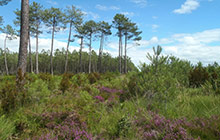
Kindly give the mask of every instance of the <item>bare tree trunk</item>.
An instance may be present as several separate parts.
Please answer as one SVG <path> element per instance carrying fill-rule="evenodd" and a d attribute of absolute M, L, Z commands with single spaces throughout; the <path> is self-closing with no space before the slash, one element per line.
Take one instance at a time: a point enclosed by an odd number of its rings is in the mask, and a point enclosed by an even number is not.
<path fill-rule="evenodd" d="M 5 65 L 6 75 L 9 75 L 8 67 L 7 62 L 7 56 L 6 51 L 7 53 L 6 43 L 7 39 L 7 35 L 6 35 L 4 43 L 4 57 Z"/>
<path fill-rule="evenodd" d="M 121 74 L 121 33 L 119 33 L 119 71 Z"/>
<path fill-rule="evenodd" d="M 29 24 L 29 0 L 22 0 L 21 3 L 21 19 L 20 36 L 20 44 L 19 48 L 18 63 L 17 68 L 18 66 L 18 71 L 21 71 L 22 76 L 24 76 L 25 71 L 26 73 L 27 61 L 27 50 L 28 40 Z M 18 79 L 18 74 L 17 77 Z"/>
<path fill-rule="evenodd" d="M 119 72 L 122 73 L 122 52 L 121 54 L 122 50 L 122 37 L 121 32 L 120 30 L 119 37 Z"/>
<path fill-rule="evenodd" d="M 92 45 L 91 47 L 92 43 L 92 35 L 90 33 L 90 37 L 89 50 L 89 73 L 91 73 L 91 51 Z"/>
<path fill-rule="evenodd" d="M 125 46 L 124 51 L 125 51 L 124 64 L 124 73 L 127 73 L 127 33 L 125 36 Z"/>
<path fill-rule="evenodd" d="M 70 22 L 70 26 L 69 35 L 67 46 L 66 54 L 65 67 L 65 74 L 67 72 L 68 66 L 68 50 L 71 38 L 72 22 Z"/>
<path fill-rule="evenodd" d="M 51 47 L 50 60 L 50 72 L 53 76 L 53 47 L 54 39 L 55 25 L 55 16 L 53 19 L 53 29 L 52 34 Z"/>
<path fill-rule="evenodd" d="M 36 74 L 39 74 L 38 59 L 38 34 L 39 36 L 38 31 L 38 25 L 37 27 L 36 40 Z"/>
<path fill-rule="evenodd" d="M 104 33 L 102 33 L 100 43 L 99 53 L 98 60 L 98 72 L 101 73 L 102 71 L 102 56 L 103 52 L 104 38 Z"/>
<path fill-rule="evenodd" d="M 121 73 L 123 73 L 123 42 L 122 44 L 123 40 L 121 35 Z"/>
<path fill-rule="evenodd" d="M 30 31 L 29 34 L 29 64 L 30 72 L 33 73 L 33 65 L 32 60 L 31 47 L 31 40 Z"/>
<path fill-rule="evenodd" d="M 81 40 L 79 54 L 79 72 L 82 72 L 82 55 L 83 41 L 83 37 L 80 38 Z"/>

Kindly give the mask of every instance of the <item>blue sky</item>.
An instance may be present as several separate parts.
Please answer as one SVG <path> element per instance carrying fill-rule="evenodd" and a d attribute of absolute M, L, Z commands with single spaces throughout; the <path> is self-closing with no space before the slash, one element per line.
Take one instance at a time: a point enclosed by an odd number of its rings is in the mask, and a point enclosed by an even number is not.
<path fill-rule="evenodd" d="M 45 8 L 55 7 L 64 8 L 69 5 L 74 5 L 85 13 L 85 20 L 88 20 L 92 19 L 96 21 L 106 21 L 110 23 L 116 13 L 120 13 L 124 14 L 132 20 L 132 21 L 137 23 L 141 31 L 143 31 L 142 35 L 142 41 L 139 42 L 140 46 L 136 46 L 134 42 L 130 42 L 129 47 L 128 54 L 137 66 L 141 62 L 148 62 L 146 58 L 147 51 L 148 52 L 152 53 L 152 46 L 162 45 L 163 49 L 163 55 L 173 55 L 183 59 L 186 59 L 196 63 L 201 60 L 204 64 L 212 63 L 216 61 L 220 63 L 220 15 L 219 17 L 220 9 L 220 0 L 38 0 L 37 2 L 41 3 Z M 7 5 L 0 8 L 0 16 L 3 16 L 5 24 L 12 24 L 15 17 L 13 10 L 20 7 L 20 1 L 14 0 Z M 104 50 L 110 52 L 113 56 L 117 56 L 118 50 L 117 38 L 113 35 L 107 39 Z M 67 34 L 68 29 L 56 34 L 55 48 L 61 48 L 66 46 Z M 50 49 L 50 34 L 45 33 L 41 36 L 40 45 L 40 49 Z M 14 51 L 18 51 L 18 40 L 14 40 L 7 43 L 10 50 Z M 71 50 L 79 49 L 77 41 L 71 44 Z M 0 47 L 3 47 L 4 34 L 0 34 Z M 98 51 L 98 41 L 95 41 L 93 47 L 94 51 Z M 35 48 L 35 39 L 32 38 L 33 51 Z M 115 34 L 115 30 L 113 30 L 113 34 Z M 86 46 L 84 50 L 88 50 Z M 44 30 L 48 30 L 45 27 Z M 31 4 L 32 0 L 30 0 Z"/>

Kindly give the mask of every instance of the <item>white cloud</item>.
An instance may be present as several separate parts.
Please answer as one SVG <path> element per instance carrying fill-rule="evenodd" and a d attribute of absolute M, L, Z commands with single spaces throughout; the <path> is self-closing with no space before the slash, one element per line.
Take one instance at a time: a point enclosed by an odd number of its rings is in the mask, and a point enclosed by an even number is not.
<path fill-rule="evenodd" d="M 55 1 L 51 0 L 47 0 L 46 2 L 51 5 L 54 5 L 55 6 L 59 4 Z"/>
<path fill-rule="evenodd" d="M 112 10 L 120 10 L 120 8 L 116 6 L 112 6 L 108 7 L 103 5 L 97 4 L 95 7 L 95 8 L 103 11 Z"/>
<path fill-rule="evenodd" d="M 95 8 L 101 10 L 105 11 L 109 9 L 105 6 L 98 4 L 97 4 Z"/>
<path fill-rule="evenodd" d="M 98 14 L 91 12 L 82 11 L 82 13 L 88 17 L 91 17 L 95 20 L 100 18 L 100 16 Z"/>
<path fill-rule="evenodd" d="M 153 30 L 155 30 L 159 28 L 159 25 L 155 24 L 153 24 L 152 27 Z"/>
<path fill-rule="evenodd" d="M 108 9 L 113 10 L 120 10 L 120 8 L 116 6 L 110 6 L 110 8 Z"/>
<path fill-rule="evenodd" d="M 220 41 L 220 28 L 218 29 L 206 30 L 204 31 L 192 34 L 175 34 L 171 37 L 180 42 L 186 43 L 184 42 L 187 42 L 189 44 L 205 44 L 209 43 L 216 42 Z"/>
<path fill-rule="evenodd" d="M 205 64 L 212 63 L 215 61 L 220 62 L 220 57 L 219 53 L 220 49 L 220 44 L 217 42 L 220 42 L 220 29 L 214 29 L 210 30 L 206 30 L 201 32 L 190 34 L 175 34 L 169 39 L 171 40 L 176 44 L 171 46 L 169 45 L 164 45 L 164 49 L 166 54 L 171 54 L 180 58 L 186 59 L 192 61 L 190 62 L 196 63 L 199 61 L 203 62 Z M 209 43 L 217 43 L 216 45 L 212 45 Z"/>
<path fill-rule="evenodd" d="M 156 36 L 151 37 L 149 40 L 142 40 L 138 42 L 141 45 L 137 46 L 134 42 L 128 44 L 128 55 L 135 64 L 139 66 L 139 62 L 149 62 L 146 57 L 146 55 L 148 52 L 152 54 L 152 47 L 154 46 L 161 45 L 163 49 L 163 55 L 172 55 L 182 59 L 186 59 L 192 61 L 190 62 L 196 63 L 200 61 L 206 64 L 216 62 L 220 63 L 220 54 L 219 56 L 220 48 L 220 28 L 216 28 L 218 29 L 207 30 L 200 32 L 188 34 L 175 34 L 167 38 L 159 38 Z M 118 41 L 109 41 L 105 48 L 105 52 L 109 52 L 113 57 L 118 56 Z M 50 50 L 51 39 L 47 39 L 39 38 L 39 52 L 43 49 Z M 19 38 L 11 41 L 7 41 L 7 46 L 10 51 L 18 52 L 19 46 Z M 54 42 L 54 50 L 57 49 L 66 48 L 66 42 L 59 41 L 55 39 Z M 79 50 L 79 45 L 74 45 L 74 42 L 70 47 L 70 51 Z M 4 46 L 3 45 L 5 35 L 0 33 L 0 46 Z M 35 51 L 35 39 L 33 38 L 31 39 L 32 45 L 32 51 Z M 88 51 L 88 47 L 86 47 L 82 50 Z M 98 52 L 98 50 L 95 46 L 92 48 L 96 48 L 95 51 Z M 79 40 L 76 40 L 75 43 L 79 43 Z"/>
<path fill-rule="evenodd" d="M 149 40 L 142 40 L 137 43 L 141 45 L 138 47 L 142 48 L 155 46 L 159 45 L 163 45 L 172 43 L 173 41 L 167 38 L 157 39 L 159 38 L 155 36 L 153 37 Z"/>
<path fill-rule="evenodd" d="M 164 38 L 160 39 L 159 38 L 155 36 L 148 40 L 143 40 L 139 41 L 140 46 L 137 46 L 132 48 L 128 50 L 128 55 L 136 65 L 139 65 L 139 62 L 144 62 L 148 63 L 149 62 L 146 57 L 146 55 L 148 52 L 152 55 L 152 47 L 154 46 L 161 45 L 163 49 L 162 55 L 171 55 L 175 56 L 179 58 L 188 60 L 195 64 L 200 61 L 204 64 L 210 64 L 214 62 L 215 61 L 219 63 L 220 63 L 220 54 L 219 56 L 220 48 L 220 29 L 213 29 L 211 30 L 206 30 L 201 32 L 189 34 L 175 34 L 168 38 Z M 119 44 L 115 43 L 115 51 L 119 50 L 118 49 L 118 45 Z"/>
<path fill-rule="evenodd" d="M 182 4 L 180 9 L 176 9 L 172 12 L 179 14 L 183 14 L 190 13 L 194 10 L 196 10 L 199 6 L 200 5 L 198 1 L 196 0 L 186 0 L 186 1 L 183 5 Z"/>
<path fill-rule="evenodd" d="M 121 12 L 121 14 L 124 14 L 126 16 L 133 17 L 134 15 L 134 13 L 132 12 Z"/>
<path fill-rule="evenodd" d="M 107 44 L 108 48 L 110 48 L 116 50 L 117 50 L 119 46 L 118 43 L 119 42 L 111 42 Z"/>
<path fill-rule="evenodd" d="M 51 49 L 51 39 L 47 39 L 39 38 L 39 52 L 44 49 L 45 51 L 46 49 L 46 51 Z M 12 41 L 7 40 L 7 47 L 10 51 L 14 52 L 18 52 L 19 48 L 19 36 L 17 39 L 11 40 Z M 62 48 L 66 48 L 67 43 L 65 42 L 59 41 L 55 39 L 54 40 L 54 50 L 59 49 L 61 50 Z M 35 38 L 31 38 L 31 42 L 32 50 L 34 53 L 36 49 L 36 43 L 35 45 L 36 41 Z M 3 42 L 5 35 L 6 34 L 0 34 L 0 46 L 3 46 Z M 77 46 L 70 46 L 70 51 L 77 50 L 79 50 L 79 47 Z"/>
<path fill-rule="evenodd" d="M 131 2 L 136 4 L 140 7 L 142 8 L 146 6 L 147 4 L 147 0 L 130 0 Z"/>
<path fill-rule="evenodd" d="M 14 51 L 18 52 L 19 48 L 19 38 L 12 40 L 8 40 L 7 39 L 6 46 L 10 51 Z M 4 44 L 5 34 L 1 33 L 0 36 L 0 45 L 2 48 L 0 49 L 4 49 L 3 46 L 4 46 L 3 42 Z"/>

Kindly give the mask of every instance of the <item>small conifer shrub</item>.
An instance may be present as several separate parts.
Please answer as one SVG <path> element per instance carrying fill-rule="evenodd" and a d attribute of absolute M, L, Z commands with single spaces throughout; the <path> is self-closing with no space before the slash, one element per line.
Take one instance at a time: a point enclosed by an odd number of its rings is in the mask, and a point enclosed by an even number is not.
<path fill-rule="evenodd" d="M 69 89 L 71 85 L 69 77 L 70 79 L 70 76 L 66 73 L 64 74 L 63 75 L 60 85 L 60 89 L 63 93 L 68 89 Z"/>

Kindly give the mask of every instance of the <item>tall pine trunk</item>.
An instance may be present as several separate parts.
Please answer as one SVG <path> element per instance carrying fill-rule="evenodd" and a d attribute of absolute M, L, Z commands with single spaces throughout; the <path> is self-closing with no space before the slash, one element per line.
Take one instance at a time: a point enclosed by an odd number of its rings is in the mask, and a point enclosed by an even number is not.
<path fill-rule="evenodd" d="M 29 66 L 31 74 L 33 71 L 33 65 L 32 60 L 31 47 L 31 40 L 30 31 L 29 33 Z"/>
<path fill-rule="evenodd" d="M 38 31 L 39 27 L 37 26 L 36 40 L 36 74 L 39 74 L 39 70 L 38 61 L 39 63 L 38 58 L 38 34 L 39 36 Z"/>
<path fill-rule="evenodd" d="M 53 27 L 52 34 L 51 47 L 50 60 L 50 72 L 53 76 L 53 46 L 54 40 L 55 26 L 55 17 L 53 17 Z"/>
<path fill-rule="evenodd" d="M 92 41 L 92 34 L 90 34 L 90 38 L 89 49 L 89 73 L 91 73 L 91 55 Z"/>
<path fill-rule="evenodd" d="M 123 42 L 122 44 L 123 40 L 121 35 L 121 50 L 120 48 L 121 52 L 121 73 L 123 73 Z"/>
<path fill-rule="evenodd" d="M 7 34 L 4 41 L 4 59 L 5 65 L 6 75 L 9 75 L 8 67 L 7 62 L 7 53 L 6 55 L 7 50 L 6 46 L 7 38 Z"/>
<path fill-rule="evenodd" d="M 98 72 L 101 73 L 102 71 L 102 56 L 103 52 L 104 38 L 104 33 L 102 33 L 100 43 L 99 53 L 98 60 Z"/>
<path fill-rule="evenodd" d="M 79 54 L 79 72 L 82 72 L 82 55 L 83 41 L 83 37 L 80 37 L 81 40 Z"/>
<path fill-rule="evenodd" d="M 69 49 L 68 51 L 69 47 L 69 46 L 71 38 L 72 22 L 70 22 L 70 27 L 68 40 L 66 53 L 65 66 L 65 74 L 67 72 L 68 66 L 68 53 Z"/>
<path fill-rule="evenodd" d="M 121 52 L 122 38 L 121 31 L 119 31 L 119 71 L 121 74 Z"/>
<path fill-rule="evenodd" d="M 125 46 L 124 51 L 125 51 L 124 64 L 124 73 L 127 73 L 127 33 L 125 36 Z"/>
<path fill-rule="evenodd" d="M 21 75 L 20 76 L 24 76 L 25 71 L 26 73 L 27 61 L 27 50 L 28 40 L 29 24 L 29 0 L 22 0 L 21 3 L 21 19 L 20 36 L 20 43 L 19 48 L 18 63 L 17 68 L 19 73 L 20 70 L 21 74 L 20 72 Z M 17 75 L 17 79 L 19 78 L 19 75 Z"/>

